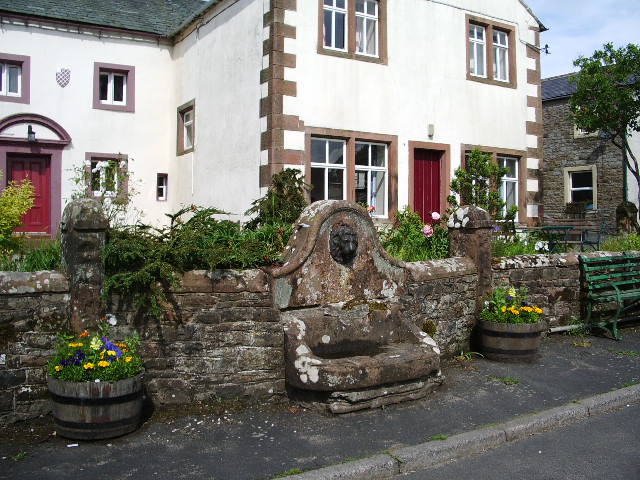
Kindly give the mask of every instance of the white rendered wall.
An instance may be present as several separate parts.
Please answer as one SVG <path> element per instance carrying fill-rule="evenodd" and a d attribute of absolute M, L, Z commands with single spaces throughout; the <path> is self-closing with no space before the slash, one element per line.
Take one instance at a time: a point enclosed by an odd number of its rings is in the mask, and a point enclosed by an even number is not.
<path fill-rule="evenodd" d="M 203 21 L 202 26 L 175 45 L 173 54 L 176 74 L 176 101 L 172 112 L 173 126 L 175 132 L 178 106 L 195 99 L 196 122 L 194 152 L 175 157 L 175 133 L 172 147 L 174 153 L 170 173 L 170 188 L 169 197 L 171 206 L 175 211 L 181 205 L 195 204 L 209 207 L 213 206 L 233 214 L 232 219 L 239 218 L 260 195 L 259 178 L 261 128 L 259 111 L 261 94 L 260 85 L 260 71 L 262 67 L 263 13 L 263 1 L 241 0 L 236 2 L 228 1 L 215 8 Z"/>
<path fill-rule="evenodd" d="M 534 34 L 528 27 L 535 25 L 534 19 L 519 2 L 513 0 L 457 1 L 442 2 L 418 0 L 387 1 L 388 14 L 387 33 L 388 65 L 384 65 L 317 54 L 318 2 L 298 2 L 297 21 L 297 66 L 298 94 L 295 112 L 307 127 L 324 127 L 398 136 L 399 207 L 408 204 L 408 141 L 417 141 L 443 143 L 451 146 L 452 171 L 460 165 L 461 144 L 476 145 L 525 151 L 534 146 L 526 134 L 527 108 L 527 95 L 537 94 L 537 90 L 527 86 L 527 67 L 531 68 L 523 41 L 534 43 Z M 466 51 L 467 35 L 465 17 L 467 13 L 514 26 L 517 67 L 517 88 L 508 88 L 466 80 Z M 434 137 L 427 135 L 428 124 L 435 124 Z"/>
<path fill-rule="evenodd" d="M 70 197 L 74 186 L 72 169 L 83 164 L 86 152 L 109 153 L 123 153 L 133 160 L 130 164 L 131 178 L 143 183 L 139 194 L 134 197 L 136 206 L 146 214 L 142 221 L 155 221 L 164 218 L 166 203 L 156 201 L 155 190 L 156 174 L 168 170 L 169 157 L 168 153 L 175 135 L 169 120 L 174 113 L 172 76 L 167 74 L 172 68 L 169 47 L 158 44 L 155 39 L 140 40 L 108 38 L 106 32 L 102 38 L 86 33 L 74 33 L 34 27 L 16 26 L 4 23 L 0 33 L 0 52 L 31 57 L 30 104 L 0 102 L 0 118 L 19 113 L 30 113 L 46 116 L 61 125 L 72 138 L 71 144 L 65 148 L 62 158 L 62 187 L 63 207 Z M 93 108 L 93 80 L 94 62 L 109 63 L 135 66 L 136 84 L 134 113 L 106 111 Z M 61 67 L 71 70 L 70 83 L 64 89 L 57 84 L 55 74 Z M 44 134 L 44 128 L 35 126 L 36 135 Z"/>

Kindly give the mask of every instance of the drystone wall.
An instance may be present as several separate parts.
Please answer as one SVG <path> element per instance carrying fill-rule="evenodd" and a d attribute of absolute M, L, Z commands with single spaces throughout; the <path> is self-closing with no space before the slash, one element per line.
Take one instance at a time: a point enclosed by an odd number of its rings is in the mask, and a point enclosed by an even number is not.
<path fill-rule="evenodd" d="M 282 312 L 300 307 L 298 299 L 317 290 L 333 302 L 331 289 L 312 286 L 308 277 L 281 277 L 282 269 L 189 271 L 174 290 L 168 293 L 163 315 L 156 318 L 137 313 L 120 298 L 113 297 L 106 307 L 119 321 L 113 332 L 122 339 L 136 329 L 143 339 L 142 351 L 146 368 L 145 386 L 150 400 L 159 404 L 241 397 L 253 401 L 286 399 Z M 409 263 L 398 262 L 390 271 L 395 283 L 392 297 L 400 304 L 406 317 L 436 340 L 443 356 L 451 356 L 469 348 L 477 311 L 484 291 L 504 279 L 517 286 L 528 285 L 532 300 L 545 311 L 544 319 L 552 326 L 569 322 L 579 311 L 579 272 L 576 254 L 523 256 L 491 262 L 490 254 L 468 249 L 483 246 L 482 236 L 488 233 L 483 221 L 472 214 L 453 225 L 452 239 L 459 255 L 449 259 Z M 56 332 L 87 328 L 96 321 L 95 299 L 88 299 L 88 310 L 72 299 L 74 278 L 92 279 L 87 275 L 69 276 L 63 272 L 0 273 L 0 424 L 34 417 L 49 412 L 45 364 L 52 353 Z M 79 233 L 94 236 L 96 224 L 84 223 Z M 391 280 L 380 279 L 380 288 L 388 291 Z M 362 283 L 359 295 L 367 295 L 366 283 Z M 97 294 L 99 290 L 89 286 L 82 291 Z M 315 281 L 326 282 L 326 275 L 318 274 Z M 474 240 L 476 226 L 482 233 Z M 342 275 L 341 281 L 349 281 L 350 275 Z"/>

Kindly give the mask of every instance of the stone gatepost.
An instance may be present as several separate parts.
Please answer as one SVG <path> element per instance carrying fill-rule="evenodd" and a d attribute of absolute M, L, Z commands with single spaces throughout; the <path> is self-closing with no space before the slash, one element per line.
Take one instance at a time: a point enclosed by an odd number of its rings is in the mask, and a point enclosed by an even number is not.
<path fill-rule="evenodd" d="M 448 220 L 449 234 L 449 253 L 451 257 L 467 257 L 473 261 L 478 271 L 478 286 L 476 294 L 476 315 L 478 315 L 483 306 L 483 299 L 484 293 L 492 288 L 492 228 L 494 224 L 487 211 L 475 206 L 463 206 L 456 210 Z"/>
<path fill-rule="evenodd" d="M 61 222 L 61 239 L 64 265 L 70 282 L 71 304 L 71 323 L 74 331 L 80 332 L 88 328 L 94 328 L 104 313 L 104 307 L 101 298 L 101 293 L 104 276 L 104 268 L 103 253 L 108 225 L 101 206 L 92 199 L 78 199 L 70 202 L 64 210 Z"/>
<path fill-rule="evenodd" d="M 638 218 L 638 208 L 631 202 L 625 201 L 618 205 L 616 212 L 616 225 L 618 234 L 624 235 L 628 235 L 631 233 L 637 233 L 639 229 L 637 218 Z"/>

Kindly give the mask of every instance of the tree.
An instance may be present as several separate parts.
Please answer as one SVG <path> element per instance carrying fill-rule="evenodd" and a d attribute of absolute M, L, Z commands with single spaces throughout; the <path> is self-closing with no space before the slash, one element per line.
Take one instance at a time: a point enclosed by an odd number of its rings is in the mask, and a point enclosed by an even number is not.
<path fill-rule="evenodd" d="M 476 148 L 470 154 L 466 162 L 465 168 L 457 168 L 454 173 L 455 178 L 451 182 L 450 187 L 452 192 L 459 195 L 461 204 L 478 206 L 488 211 L 491 217 L 498 220 L 515 218 L 517 207 L 513 206 L 505 212 L 506 203 L 503 201 L 499 190 L 502 182 L 502 177 L 508 172 L 508 168 L 502 167 L 493 161 L 492 156 Z M 450 212 L 455 211 L 459 206 L 456 195 L 451 195 L 446 198 L 450 206 Z"/>
<path fill-rule="evenodd" d="M 574 66 L 580 67 L 579 73 L 569 79 L 575 84 L 576 91 L 570 99 L 569 104 L 574 123 L 580 129 L 589 132 L 599 132 L 604 137 L 623 152 L 623 162 L 635 178 L 639 188 L 639 203 L 640 201 L 640 170 L 636 156 L 630 147 L 628 139 L 635 132 L 640 132 L 640 49 L 638 45 L 630 44 L 623 48 L 615 49 L 611 43 L 606 43 L 601 50 L 595 51 L 592 57 L 580 57 L 574 61 Z"/>

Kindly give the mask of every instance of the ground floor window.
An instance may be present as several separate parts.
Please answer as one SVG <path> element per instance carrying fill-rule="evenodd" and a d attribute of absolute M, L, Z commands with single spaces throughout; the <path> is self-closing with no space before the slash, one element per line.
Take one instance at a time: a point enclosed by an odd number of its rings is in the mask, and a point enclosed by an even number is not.
<path fill-rule="evenodd" d="M 564 174 L 565 184 L 565 203 L 583 203 L 587 209 L 592 209 L 596 208 L 597 189 L 597 175 L 596 165 L 590 166 L 565 168 Z"/>
<path fill-rule="evenodd" d="M 519 158 L 499 155 L 497 157 L 500 167 L 507 168 L 508 170 L 506 174 L 502 177 L 500 188 L 499 188 L 502 201 L 506 204 L 503 208 L 503 216 L 513 207 L 518 207 L 518 159 Z"/>
<path fill-rule="evenodd" d="M 316 136 L 312 134 L 309 139 L 309 169 L 308 182 L 312 185 L 310 196 L 311 202 L 325 199 L 355 201 L 370 209 L 372 216 L 387 217 L 390 210 L 391 194 L 390 171 L 393 167 L 390 153 L 392 146 L 395 155 L 395 138 L 371 134 L 371 139 L 358 137 L 350 132 L 336 131 L 347 138 Z M 326 128 L 321 131 L 327 132 Z"/>
<path fill-rule="evenodd" d="M 127 156 L 120 154 L 105 154 L 91 153 L 86 155 L 85 163 L 87 172 L 88 189 L 93 196 L 98 197 L 121 197 L 127 194 L 128 187 L 127 182 L 128 171 L 127 170 Z"/>

